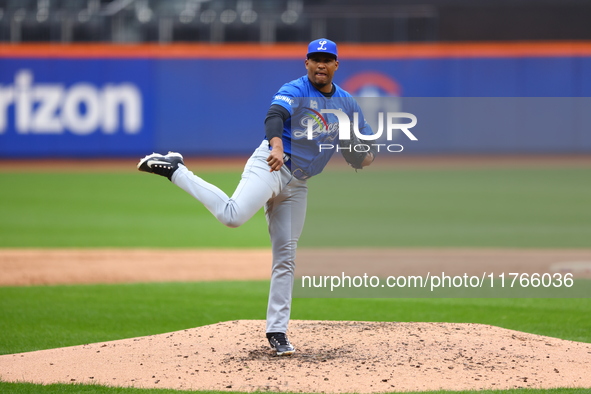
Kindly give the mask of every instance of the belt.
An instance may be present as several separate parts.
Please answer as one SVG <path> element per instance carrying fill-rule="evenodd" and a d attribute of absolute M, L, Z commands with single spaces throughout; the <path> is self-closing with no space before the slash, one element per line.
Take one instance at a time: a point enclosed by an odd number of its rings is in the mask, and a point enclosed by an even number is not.
<path fill-rule="evenodd" d="M 294 170 L 292 170 L 292 161 L 290 155 L 286 154 L 284 154 L 284 164 L 290 171 L 294 177 L 300 180 L 306 180 L 310 178 L 312 176 L 307 175 L 302 169 L 298 168 Z"/>

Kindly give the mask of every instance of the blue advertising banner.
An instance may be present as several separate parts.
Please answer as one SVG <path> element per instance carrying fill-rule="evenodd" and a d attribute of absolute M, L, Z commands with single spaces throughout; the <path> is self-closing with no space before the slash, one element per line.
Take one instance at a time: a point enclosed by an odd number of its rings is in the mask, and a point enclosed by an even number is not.
<path fill-rule="evenodd" d="M 175 150 L 189 156 L 247 155 L 259 144 L 264 135 L 264 118 L 273 97 L 282 85 L 305 74 L 304 59 L 268 58 L 174 58 L 158 57 L 116 58 L 2 57 L 0 61 L 0 157 L 120 157 Z M 538 57 L 508 57 L 341 59 L 334 81 L 356 97 L 389 97 L 393 98 L 430 97 L 591 97 L 591 57 Z M 534 125 L 523 124 L 520 134 L 495 133 L 490 127 L 483 129 L 460 128 L 439 133 L 429 129 L 429 138 L 421 138 L 408 153 L 577 153 L 591 152 L 591 133 L 564 127 L 559 132 L 540 134 Z M 560 116 L 581 117 L 587 109 L 577 106 L 556 111 L 556 126 L 560 127 Z M 518 123 L 521 116 L 517 113 L 512 115 Z"/>
<path fill-rule="evenodd" d="M 0 155 L 6 157 L 78 157 L 119 156 L 133 154 L 153 148 L 154 132 L 153 121 L 155 90 L 151 81 L 154 75 L 152 61 L 136 60 L 22 59 L 1 59 L 0 64 Z"/>

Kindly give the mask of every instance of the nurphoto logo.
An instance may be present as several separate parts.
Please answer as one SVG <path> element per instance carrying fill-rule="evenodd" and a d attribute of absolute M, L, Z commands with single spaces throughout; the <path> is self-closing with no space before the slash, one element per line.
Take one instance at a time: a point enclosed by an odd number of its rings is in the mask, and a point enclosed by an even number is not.
<path fill-rule="evenodd" d="M 322 109 L 319 111 L 313 111 L 315 116 L 312 116 L 307 119 L 307 139 L 311 140 L 322 131 L 318 130 L 323 128 L 328 130 L 333 129 L 332 124 L 327 122 L 321 114 L 331 114 L 336 116 L 338 120 L 338 140 L 351 140 L 351 132 L 363 143 L 355 144 L 351 144 L 348 148 L 333 144 L 323 143 L 319 144 L 319 151 L 334 149 L 338 150 L 351 149 L 357 152 L 368 152 L 373 146 L 379 153 L 382 149 L 394 153 L 403 151 L 403 147 L 401 144 L 377 143 L 377 140 L 381 138 L 384 133 L 387 141 L 390 142 L 393 140 L 394 131 L 401 131 L 410 141 L 418 141 L 417 137 L 409 130 L 417 124 L 417 118 L 414 114 L 405 112 L 388 112 L 384 115 L 383 111 L 378 113 L 378 130 L 373 134 L 362 134 L 359 129 L 359 113 L 354 111 L 352 122 L 347 114 L 338 109 Z M 409 122 L 400 122 L 405 119 L 411 120 Z"/>

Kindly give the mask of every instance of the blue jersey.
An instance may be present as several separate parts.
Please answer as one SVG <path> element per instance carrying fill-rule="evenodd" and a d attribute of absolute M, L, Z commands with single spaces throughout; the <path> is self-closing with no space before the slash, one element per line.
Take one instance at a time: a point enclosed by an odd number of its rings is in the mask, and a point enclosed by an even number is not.
<path fill-rule="evenodd" d="M 327 97 L 312 85 L 306 75 L 298 79 L 285 84 L 275 95 L 271 104 L 276 104 L 285 108 L 291 116 L 284 123 L 282 138 L 285 152 L 291 157 L 289 164 L 293 173 L 296 177 L 304 179 L 319 174 L 324 168 L 334 153 L 339 142 L 339 123 L 336 114 L 320 112 L 324 109 L 340 110 L 348 116 L 352 123 L 356 119 L 359 132 L 366 135 L 374 134 L 366 121 L 359 106 L 349 93 L 334 84 L 335 89 L 331 96 Z"/>

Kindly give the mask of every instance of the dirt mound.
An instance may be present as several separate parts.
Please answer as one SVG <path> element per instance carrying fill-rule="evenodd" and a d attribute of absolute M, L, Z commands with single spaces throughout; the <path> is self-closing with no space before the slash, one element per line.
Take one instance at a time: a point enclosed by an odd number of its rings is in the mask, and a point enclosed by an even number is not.
<path fill-rule="evenodd" d="M 113 386 L 205 390 L 314 392 L 335 393 L 352 392 L 367 393 L 392 391 L 508 389 L 513 388 L 591 387 L 591 344 L 574 342 L 478 324 L 323 321 L 296 321 L 291 321 L 290 338 L 298 350 L 293 357 L 275 357 L 264 340 L 264 321 L 232 321 L 170 333 L 102 343 L 0 356 L 0 379 L 7 381 L 25 381 L 46 384 L 60 382 L 92 383 Z"/>

